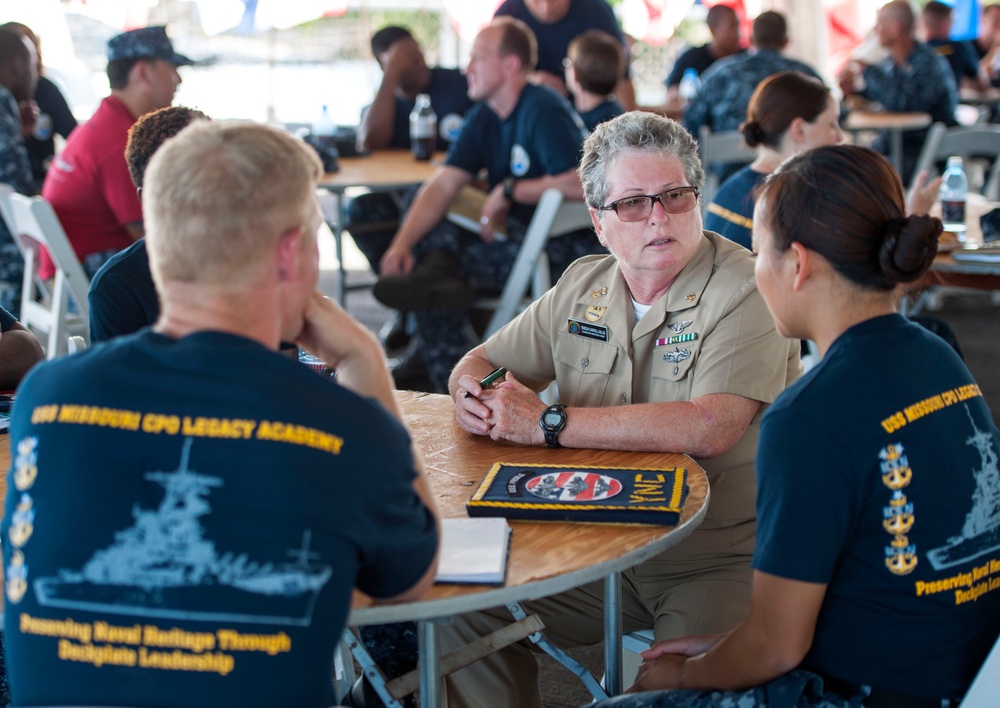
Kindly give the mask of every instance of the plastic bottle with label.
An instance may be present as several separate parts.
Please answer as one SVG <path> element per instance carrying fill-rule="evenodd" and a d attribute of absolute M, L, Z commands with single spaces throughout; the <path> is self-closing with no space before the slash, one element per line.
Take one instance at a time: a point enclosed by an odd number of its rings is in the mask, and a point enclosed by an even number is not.
<path fill-rule="evenodd" d="M 416 99 L 415 105 L 410 115 L 410 130 L 411 150 L 416 160 L 430 160 L 433 155 L 436 145 L 437 123 L 437 117 L 431 105 L 430 97 L 426 94 L 419 94 Z"/>
<path fill-rule="evenodd" d="M 963 159 L 959 156 L 950 156 L 947 162 L 947 168 L 944 173 L 939 191 L 939 198 L 941 202 L 941 217 L 945 230 L 956 234 L 959 241 L 965 241 L 966 235 L 966 224 L 965 220 L 968 191 L 968 180 L 963 168 Z"/>
<path fill-rule="evenodd" d="M 701 81 L 696 69 L 692 68 L 688 68 L 684 72 L 678 87 L 678 91 L 680 98 L 687 102 L 689 102 L 694 99 L 701 87 Z"/>

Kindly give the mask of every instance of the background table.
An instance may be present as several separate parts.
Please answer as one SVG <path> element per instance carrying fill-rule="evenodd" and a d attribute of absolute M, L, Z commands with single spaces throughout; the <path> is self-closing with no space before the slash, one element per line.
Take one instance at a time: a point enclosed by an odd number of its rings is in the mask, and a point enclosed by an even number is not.
<path fill-rule="evenodd" d="M 953 252 L 939 253 L 932 264 L 931 271 L 912 288 L 908 294 L 911 303 L 904 300 L 902 311 L 908 316 L 916 316 L 923 310 L 939 287 L 964 287 L 996 292 L 1000 291 L 1000 263 L 990 262 L 956 261 L 952 256 Z M 966 242 L 971 243 L 982 243 L 981 216 L 1000 206 L 1000 202 L 992 202 L 977 193 L 969 193 L 966 205 Z M 930 215 L 940 217 L 940 202 L 931 207 Z"/>
<path fill-rule="evenodd" d="M 407 423 L 417 447 L 421 450 L 432 490 L 442 518 L 467 517 L 466 503 L 494 462 L 550 464 L 571 466 L 686 467 L 690 492 L 677 527 L 512 521 L 512 535 L 506 582 L 501 586 L 436 584 L 420 601 L 376 606 L 358 592 L 347 623 L 351 626 L 438 618 L 544 597 L 597 580 L 613 578 L 609 585 L 617 586 L 617 574 L 672 547 L 691 533 L 704 518 L 710 493 L 704 470 L 684 454 L 531 447 L 495 441 L 463 431 L 454 421 L 453 403 L 448 396 L 413 392 L 397 393 Z M 609 694 L 620 692 L 620 609 L 614 596 L 606 604 L 605 659 Z"/>
<path fill-rule="evenodd" d="M 905 131 L 927 128 L 933 120 L 929 113 L 919 112 L 895 112 L 854 109 L 849 112 L 843 124 L 843 129 L 854 134 L 856 143 L 857 133 L 870 130 L 876 131 L 888 131 L 890 135 L 890 158 L 898 173 L 902 175 L 902 135 Z"/>
<path fill-rule="evenodd" d="M 352 188 L 366 188 L 379 191 L 397 192 L 425 181 L 444 160 L 444 153 L 437 153 L 431 161 L 417 161 L 409 150 L 392 149 L 373 152 L 367 156 L 347 157 L 339 159 L 339 171 L 325 175 L 318 186 L 332 193 L 337 198 L 337 220 L 332 229 L 335 238 L 336 256 L 338 261 L 339 277 L 337 288 L 337 301 L 344 306 L 347 287 L 345 280 L 346 274 L 343 262 L 342 234 L 347 217 L 345 192 Z"/>

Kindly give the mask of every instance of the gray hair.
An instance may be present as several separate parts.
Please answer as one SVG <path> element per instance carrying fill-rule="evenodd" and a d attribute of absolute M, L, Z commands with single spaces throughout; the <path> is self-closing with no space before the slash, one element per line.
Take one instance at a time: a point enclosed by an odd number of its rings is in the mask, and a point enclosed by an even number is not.
<path fill-rule="evenodd" d="M 631 111 L 599 125 L 585 142 L 583 155 L 578 171 L 588 206 L 596 208 L 605 204 L 611 189 L 607 176 L 610 164 L 623 151 L 633 149 L 662 151 L 680 159 L 689 183 L 700 190 L 704 181 L 704 172 L 700 159 L 696 142 L 686 130 L 677 122 L 649 112 Z"/>

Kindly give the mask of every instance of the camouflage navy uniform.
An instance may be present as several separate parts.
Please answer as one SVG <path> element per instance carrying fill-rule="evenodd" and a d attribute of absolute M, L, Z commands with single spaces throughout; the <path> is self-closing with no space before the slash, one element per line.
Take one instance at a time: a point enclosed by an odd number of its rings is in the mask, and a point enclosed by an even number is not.
<path fill-rule="evenodd" d="M 16 100 L 8 89 L 0 84 L 0 182 L 8 184 L 17 192 L 30 195 L 36 192 L 27 150 L 24 143 L 20 114 Z M 19 316 L 23 270 L 23 259 L 4 222 L 0 221 L 0 305 L 17 317 Z"/>
<path fill-rule="evenodd" d="M 775 73 L 783 71 L 797 71 L 821 80 L 815 70 L 801 62 L 784 56 L 778 51 L 762 49 L 756 51 L 724 58 L 711 65 L 701 76 L 702 85 L 696 96 L 684 112 L 683 125 L 696 139 L 701 126 L 706 125 L 714 132 L 737 129 L 745 121 L 748 103 L 759 82 Z"/>
<path fill-rule="evenodd" d="M 694 690 L 655 691 L 617 697 L 598 703 L 595 708 L 833 708 L 862 708 L 864 696 L 859 694 L 848 699 L 831 692 L 824 692 L 823 679 L 815 674 L 801 670 L 795 670 L 760 686 L 740 691 Z"/>
<path fill-rule="evenodd" d="M 925 44 L 918 41 L 904 66 L 897 65 L 890 56 L 877 64 L 865 67 L 863 74 L 865 86 L 858 94 L 884 105 L 887 110 L 895 112 L 929 112 L 934 122 L 942 122 L 949 126 L 956 125 L 954 113 L 958 100 L 955 78 L 946 60 Z M 927 129 L 903 132 L 903 162 L 902 177 L 904 184 L 908 183 L 926 137 Z M 889 138 L 884 132 L 873 144 L 873 148 L 885 155 L 889 155 Z"/>

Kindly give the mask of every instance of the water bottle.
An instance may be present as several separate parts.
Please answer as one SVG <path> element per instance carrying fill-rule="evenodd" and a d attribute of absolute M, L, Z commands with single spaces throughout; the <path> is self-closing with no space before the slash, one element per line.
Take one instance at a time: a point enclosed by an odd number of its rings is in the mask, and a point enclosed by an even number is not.
<path fill-rule="evenodd" d="M 696 69 L 692 68 L 687 68 L 684 73 L 678 87 L 679 95 L 684 101 L 690 102 L 697 94 L 701 86 L 701 81 Z"/>
<path fill-rule="evenodd" d="M 419 94 L 416 99 L 416 103 L 410 115 L 410 128 L 411 150 L 416 160 L 430 160 L 433 155 L 436 145 L 437 123 L 437 117 L 431 105 L 430 98 L 427 94 Z"/>
<path fill-rule="evenodd" d="M 963 168 L 963 159 L 959 156 L 950 156 L 947 161 L 947 168 L 943 175 L 939 193 L 939 198 L 941 202 L 941 214 L 945 230 L 956 234 L 958 241 L 964 242 L 966 237 L 965 211 L 968 192 L 968 180 Z"/>

